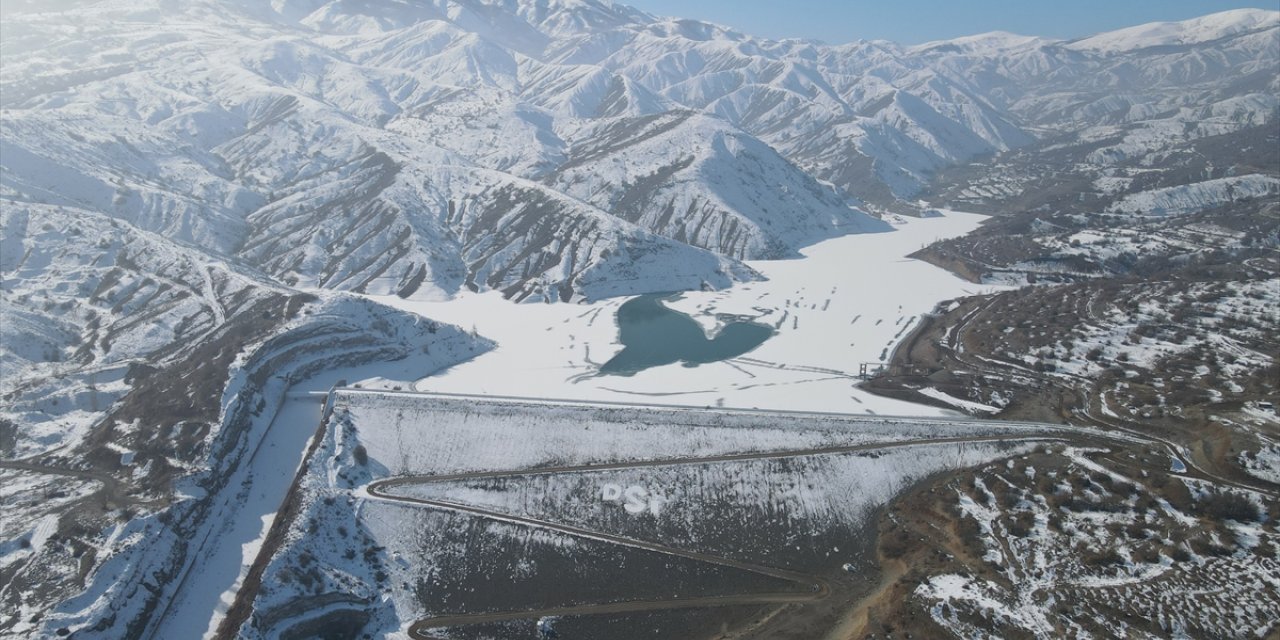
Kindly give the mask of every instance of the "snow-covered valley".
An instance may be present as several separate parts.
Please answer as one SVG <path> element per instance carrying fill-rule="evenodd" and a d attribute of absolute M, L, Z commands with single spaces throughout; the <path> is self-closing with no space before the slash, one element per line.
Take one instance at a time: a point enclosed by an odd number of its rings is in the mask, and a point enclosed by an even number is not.
<path fill-rule="evenodd" d="M 957 582 L 982 566 L 934 529 L 906 531 L 894 496 L 917 490 L 916 511 L 962 528 L 982 490 L 933 492 L 935 475 L 1017 454 L 1075 473 L 1087 463 L 1008 426 L 961 419 L 963 414 L 1103 425 L 1116 433 L 1034 426 L 1039 437 L 1078 439 L 1168 469 L 1150 499 L 1182 500 L 1174 511 L 1129 505 L 1166 531 L 1147 564 L 1168 568 L 1186 554 L 1232 558 L 1175 574 L 1194 582 L 1270 552 L 1276 523 L 1275 301 L 1280 294 L 1280 12 L 1244 9 L 1067 40 L 993 33 L 917 45 L 770 40 L 705 22 L 657 16 L 603 0 L 59 0 L 4 0 L 0 25 L 0 399 L 0 638 L 234 637 L 229 620 L 268 637 L 305 637 L 329 623 L 424 638 L 435 629 L 399 617 L 459 613 L 464 639 L 533 633 L 514 611 L 479 623 L 466 617 L 488 606 L 471 595 L 503 573 L 477 559 L 492 551 L 547 602 L 584 606 L 598 587 L 617 600 L 654 595 L 605 571 L 561 594 L 551 589 L 564 564 L 625 565 L 641 575 L 669 575 L 683 598 L 715 598 L 728 582 L 760 588 L 731 594 L 738 606 L 645 616 L 613 601 L 608 637 L 642 637 L 647 621 L 670 636 L 761 616 L 765 638 L 777 605 L 817 612 L 791 620 L 793 638 L 825 625 L 889 635 L 871 620 L 936 620 L 908 632 L 965 634 L 970 615 L 1007 611 L 1025 596 Z M 769 333 L 757 347 L 724 360 L 604 375 L 599 368 L 624 349 L 615 315 L 634 296 L 662 292 L 670 313 L 696 324 L 707 342 L 746 324 Z M 626 404 L 630 419 L 430 424 L 419 392 L 463 394 L 481 405 L 503 395 L 590 402 L 587 414 Z M 704 562 L 694 547 L 734 551 L 728 532 L 760 521 L 786 533 L 785 557 L 811 559 L 835 575 L 798 577 L 755 557 Z M 633 464 L 694 453 L 715 461 L 683 460 L 679 469 L 572 470 L 554 477 L 513 477 L 531 465 Z M 1264 563 L 1258 598 L 1239 588 L 1213 607 L 1255 607 L 1231 619 L 1259 627 L 1276 598 Z M 506 473 L 503 477 L 424 485 L 396 497 L 374 485 L 408 473 Z M 1022 618 L 1039 637 L 1107 626 L 1103 612 Z M 937 589 L 913 591 L 894 581 L 895 559 L 917 553 Z M 1258 509 L 1195 507 L 1229 486 L 1248 492 Z M 912 609 L 849 608 L 882 568 L 884 601 Z M 665 529 L 612 529 L 617 512 L 672 516 Z M 610 504 L 553 504 L 591 484 Z M 810 411 L 767 424 L 732 409 Z M 1007 517 L 1053 519 L 1052 509 L 1001 504 Z M 853 542 L 861 559 L 840 565 L 834 540 Z M 691 428 L 689 415 L 736 424 Z M 681 485 L 671 492 L 632 490 L 647 483 Z M 1223 544 L 1227 532 L 1268 542 Z M 1214 527 L 1207 539 L 1174 528 Z M 1219 521 L 1253 514 L 1256 527 Z M 966 542 L 1002 544 L 996 531 Z"/>
<path fill-rule="evenodd" d="M 451 300 L 436 302 L 379 298 L 379 302 L 472 329 L 498 343 L 493 351 L 413 384 L 416 390 L 450 393 L 655 403 L 662 404 L 827 411 L 858 414 L 939 415 L 946 413 L 929 406 L 894 401 L 857 389 L 861 364 L 881 364 L 918 318 L 944 300 L 998 289 L 971 284 L 944 270 L 906 256 L 933 241 L 966 233 L 981 223 L 982 216 L 949 211 L 937 218 L 897 219 L 892 233 L 850 235 L 807 247 L 801 259 L 748 262 L 765 279 L 719 291 L 688 291 L 668 305 L 697 319 L 711 335 L 723 321 L 719 315 L 747 318 L 775 327 L 776 334 L 751 353 L 723 362 L 690 367 L 677 364 L 651 369 L 630 376 L 598 375 L 598 367 L 621 349 L 614 316 L 623 299 L 576 305 L 515 305 L 494 294 L 465 294 Z M 409 388 L 405 380 L 371 384 Z"/>

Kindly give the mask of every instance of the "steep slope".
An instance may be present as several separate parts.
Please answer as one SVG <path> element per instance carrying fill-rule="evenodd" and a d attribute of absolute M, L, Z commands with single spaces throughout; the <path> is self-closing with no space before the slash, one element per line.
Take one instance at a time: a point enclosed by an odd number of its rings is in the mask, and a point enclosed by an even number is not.
<path fill-rule="evenodd" d="M 298 281 L 359 290 L 398 291 L 420 278 L 448 293 L 467 278 L 462 252 L 429 218 L 499 174 L 543 183 L 668 238 L 738 257 L 789 255 L 809 241 L 870 225 L 839 202 L 850 198 L 901 210 L 939 170 L 975 157 L 1029 145 L 1038 138 L 1070 132 L 1104 159 L 1152 151 L 1179 135 L 1212 136 L 1269 121 L 1276 108 L 1277 13 L 1234 11 L 1184 23 L 1140 27 L 1070 43 L 1004 34 L 988 34 L 908 48 L 882 42 L 830 46 L 804 41 L 768 41 L 697 21 L 660 19 L 617 5 L 600 2 L 437 1 L 410 5 L 340 2 L 234 3 L 205 0 L 184 11 L 208 23 L 198 29 L 151 6 L 92 5 L 70 13 L 20 14 L 5 27 L 13 46 L 5 58 L 6 138 L 13 141 L 5 188 L 25 199 L 68 199 L 227 254 L 245 244 L 250 260 L 279 241 L 259 237 L 281 210 L 298 203 L 327 203 L 318 176 L 354 174 L 365 156 L 383 154 L 404 173 L 431 183 L 426 201 L 361 206 L 357 216 L 378 218 L 377 235 L 359 227 L 305 239 L 309 255 L 272 256 L 269 268 L 280 275 L 305 264 Z M 688 153 L 671 150 L 600 178 L 598 191 L 627 181 L 627 197 L 599 197 L 556 172 L 569 162 L 582 174 L 599 171 L 570 156 L 639 121 L 688 111 L 706 114 L 677 136 L 698 142 Z M 841 191 L 837 198 L 818 197 L 779 217 L 761 198 L 727 198 L 728 184 L 755 181 L 753 172 L 762 168 L 792 173 L 774 154 Z M 700 154 L 719 167 L 677 179 L 675 167 Z M 711 153 L 717 127 L 751 153 Z M 51 15 L 80 25 L 75 42 L 60 33 Z M 55 166 L 69 187 L 50 195 L 47 178 Z M 352 256 L 346 265 L 315 265 L 320 254 Z M 71 63 L 78 42 L 90 43 L 98 53 Z M 619 151 L 612 158 L 652 156 L 652 150 Z M 352 252 L 350 233 L 370 241 Z M 360 253 L 396 256 L 376 264 Z"/>
<path fill-rule="evenodd" d="M 850 208 L 838 191 L 812 179 L 768 146 L 719 120 L 690 112 L 673 112 L 645 118 L 614 120 L 593 129 L 571 147 L 568 160 L 545 179 L 555 187 L 660 235 L 739 259 L 763 259 L 795 256 L 795 249 L 838 234 L 852 232 L 889 231 L 889 225 Z"/>
<path fill-rule="evenodd" d="M 83 39 L 107 49 L 130 43 L 112 59 L 133 62 L 130 72 L 105 78 L 88 77 L 70 93 L 65 85 L 39 80 L 67 42 L 14 53 L 10 76 L 21 89 L 6 127 L 4 194 L 16 201 L 52 201 L 100 211 L 177 240 L 195 243 L 222 257 L 243 260 L 290 284 L 376 293 L 446 297 L 462 288 L 497 288 L 519 299 L 569 300 L 580 296 L 727 285 L 735 278 L 751 278 L 750 271 L 691 246 L 658 237 L 581 202 L 529 182 L 564 162 L 567 145 L 560 137 L 577 129 L 584 118 L 617 118 L 655 111 L 668 105 L 632 83 L 597 69 L 567 68 L 558 73 L 482 35 L 519 18 L 478 5 L 466 11 L 404 13 L 402 23 L 362 22 L 370 8 L 332 4 L 302 12 L 298 5 L 280 6 L 270 22 L 258 22 L 263 8 L 228 13 L 222 3 L 205 2 L 189 8 L 193 17 L 220 8 L 219 19 L 198 28 L 176 16 L 156 17 L 156 7 L 97 6 L 62 18 L 82 21 Z M 580 277 L 640 268 L 611 265 L 608 257 L 623 247 L 664 256 L 626 280 L 579 290 Z M 501 228 L 530 218 L 512 209 L 511 191 L 537 194 L 539 224 Z M 56 24 L 39 14 L 9 30 L 53 34 Z M 490 138 L 489 131 L 522 132 L 538 143 L 526 148 L 507 135 Z M 147 38 L 133 31 L 145 20 L 165 35 Z M 295 23 L 280 24 L 284 15 L 302 15 Z M 109 24 L 88 20 L 110 16 Z"/>
<path fill-rule="evenodd" d="M 579 34 L 553 43 L 550 55 L 560 61 L 597 64 L 627 77 L 684 106 L 719 116 L 768 142 L 801 167 L 847 191 L 886 204 L 911 193 L 935 170 L 949 162 L 1016 145 L 1029 139 L 983 101 L 946 87 L 937 92 L 913 76 L 916 68 L 894 45 L 864 44 L 835 48 L 799 41 L 773 42 L 753 38 L 721 28 L 684 19 L 635 26 L 610 33 Z M 868 73 L 868 63 L 892 61 L 902 81 Z M 896 93 L 924 86 L 915 98 L 894 99 Z M 979 122 L 980 136 L 972 134 L 971 121 Z M 949 81 L 942 77 L 933 84 L 944 85 Z"/>
<path fill-rule="evenodd" d="M 230 265 L 198 247 L 181 244 L 107 215 L 63 206 L 7 201 L 0 209 L 0 396 L 0 471 L 22 491 L 6 495 L 6 508 L 26 502 L 3 526 L 4 552 L 0 559 L 0 637 L 53 636 L 59 625 L 39 630 L 54 605 L 88 589 L 72 610 L 117 635 L 134 620 L 121 610 L 146 611 L 159 593 L 151 584 L 168 580 L 186 561 L 197 532 L 210 523 L 211 495 L 229 486 L 233 497 L 244 488 L 232 482 L 272 421 L 289 385 L 321 370 L 415 356 L 443 367 L 488 348 L 490 343 L 455 329 L 361 299 L 303 294 L 271 282 L 265 275 Z M 122 563 L 134 569 L 122 580 Z"/>
<path fill-rule="evenodd" d="M 141 367 L 154 366 L 176 356 L 181 346 L 199 343 L 237 316 L 264 312 L 271 300 L 288 297 L 288 291 L 225 265 L 190 247 L 185 247 L 106 216 L 52 205 L 5 203 L 1 217 L 4 239 L 2 263 L 4 305 L 0 312 L 4 340 L 0 344 L 0 391 L 6 399 L 3 421 L 23 427 L 4 456 L 24 458 L 79 444 L 105 411 L 132 388 Z"/>
<path fill-rule="evenodd" d="M 1142 26 L 1071 43 L 998 32 L 905 48 L 887 42 L 863 42 L 832 47 L 804 41 L 772 42 L 689 20 L 648 20 L 613 28 L 566 34 L 549 33 L 548 60 L 607 67 L 682 106 L 718 115 L 761 138 L 808 172 L 882 207 L 914 194 L 941 168 L 985 154 L 1009 150 L 1062 131 L 1076 131 L 1092 137 L 1108 135 L 1104 127 L 1156 120 L 1145 128 L 1167 132 L 1209 115 L 1205 136 L 1266 122 L 1275 105 L 1278 13 L 1244 9 L 1180 23 Z"/>

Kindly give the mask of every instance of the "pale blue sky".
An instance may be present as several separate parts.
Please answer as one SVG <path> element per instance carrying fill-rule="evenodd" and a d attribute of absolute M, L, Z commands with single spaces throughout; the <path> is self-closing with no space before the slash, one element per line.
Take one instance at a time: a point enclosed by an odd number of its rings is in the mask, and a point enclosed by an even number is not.
<path fill-rule="evenodd" d="M 884 39 L 910 44 L 998 30 L 1049 37 L 1072 38 L 1148 22 L 1181 20 L 1215 12 L 1246 7 L 1280 9 L 1279 0 L 987 0 L 617 0 L 657 15 L 695 18 L 730 26 L 746 33 L 774 38 L 795 37 L 815 38 L 836 44 L 859 39 Z"/>

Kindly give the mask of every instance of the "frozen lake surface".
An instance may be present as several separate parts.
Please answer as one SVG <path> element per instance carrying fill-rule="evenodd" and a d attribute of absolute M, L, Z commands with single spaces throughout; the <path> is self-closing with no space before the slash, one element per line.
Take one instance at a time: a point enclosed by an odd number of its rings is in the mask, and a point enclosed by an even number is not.
<path fill-rule="evenodd" d="M 465 293 L 446 301 L 415 301 L 383 296 L 379 301 L 475 331 L 498 342 L 496 350 L 413 384 L 418 391 L 625 402 L 929 416 L 952 415 L 945 410 L 875 396 L 856 388 L 859 364 L 886 360 L 894 347 L 940 301 L 996 289 L 967 282 L 933 265 L 905 257 L 935 240 L 962 235 L 977 227 L 985 216 L 948 211 L 942 217 L 894 220 L 895 232 L 849 235 L 807 247 L 800 259 L 750 262 L 768 280 L 741 284 L 727 290 L 686 292 L 664 304 L 691 317 L 714 337 L 728 316 L 772 327 L 775 334 L 746 355 L 694 366 L 678 363 L 644 369 L 630 376 L 599 376 L 600 368 L 624 350 L 614 316 L 627 298 L 584 304 L 513 304 L 494 292 L 479 294 Z"/>

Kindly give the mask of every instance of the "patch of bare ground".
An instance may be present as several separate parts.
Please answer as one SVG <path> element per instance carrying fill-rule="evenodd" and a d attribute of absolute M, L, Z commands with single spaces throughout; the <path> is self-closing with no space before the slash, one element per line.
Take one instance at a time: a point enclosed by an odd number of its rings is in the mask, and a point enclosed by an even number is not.
<path fill-rule="evenodd" d="M 877 551 L 884 578 L 826 638 L 830 639 L 967 637 L 976 631 L 1008 638 L 1063 637 L 1083 632 L 1093 637 L 1166 637 L 1176 629 L 1197 637 L 1276 637 L 1280 598 L 1273 577 L 1280 568 L 1280 542 L 1274 521 L 1280 516 L 1280 502 L 1160 470 L 1165 454 L 1148 446 L 1101 451 L 1051 446 L 1011 460 L 943 476 L 903 494 L 880 518 Z"/>
<path fill-rule="evenodd" d="M 1240 467 L 1240 452 L 1255 450 L 1280 434 L 1280 421 L 1259 408 L 1278 401 L 1276 381 L 1280 379 L 1280 339 L 1276 335 L 1280 294 L 1276 278 L 1265 275 L 1275 259 L 1267 258 L 1232 263 L 1196 263 L 1171 272 L 1161 281 L 1135 277 L 1099 279 L 1064 285 L 1027 287 L 994 295 L 969 298 L 939 305 L 895 351 L 885 374 L 864 386 L 877 393 L 937 405 L 946 405 L 919 391 L 930 388 L 964 400 L 994 407 L 999 418 L 1071 423 L 1130 429 L 1168 439 L 1186 448 L 1197 463 L 1216 474 L 1240 483 L 1258 482 Z"/>
<path fill-rule="evenodd" d="M 1034 285 L 1007 292 L 944 302 L 899 345 L 883 374 L 863 384 L 876 394 L 954 409 L 927 389 L 991 408 L 983 417 L 1085 425 L 1144 434 L 1153 444 L 1084 455 L 1045 449 L 1005 469 L 995 466 L 957 473 L 901 496 L 881 518 L 878 554 L 888 580 L 857 606 L 832 638 L 964 637 L 992 632 L 1002 637 L 1063 637 L 1081 633 L 1102 637 L 1166 637 L 1177 629 L 1194 637 L 1280 637 L 1280 605 L 1273 578 L 1280 570 L 1275 524 L 1280 510 L 1264 452 L 1280 450 L 1280 421 L 1267 404 L 1280 404 L 1280 345 L 1278 341 L 1280 207 L 1273 197 L 1169 219 L 1095 215 L 1076 205 L 998 216 L 969 236 L 935 244 L 914 255 L 971 280 Z M 1001 604 L 1000 611 L 978 605 L 984 597 Z M 1239 611 L 1262 612 L 1255 620 Z"/>

